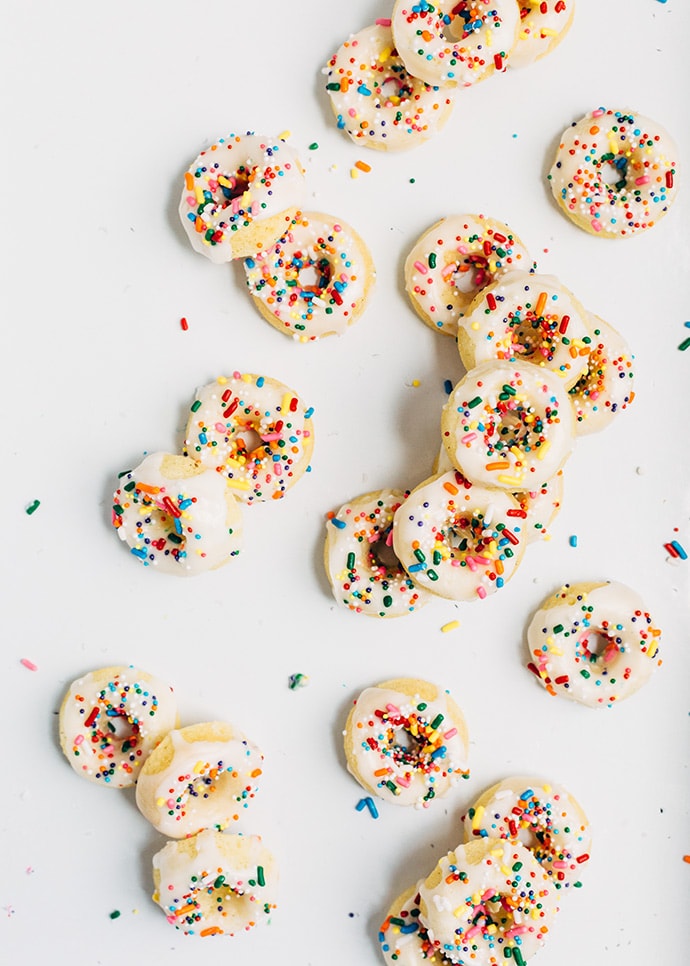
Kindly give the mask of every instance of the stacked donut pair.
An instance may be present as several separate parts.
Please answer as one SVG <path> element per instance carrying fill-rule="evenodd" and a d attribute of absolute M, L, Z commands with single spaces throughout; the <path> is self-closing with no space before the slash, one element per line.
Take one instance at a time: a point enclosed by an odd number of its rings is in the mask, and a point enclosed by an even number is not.
<path fill-rule="evenodd" d="M 156 452 L 148 455 L 136 468 L 121 473 L 113 499 L 112 524 L 132 555 L 145 566 L 177 576 L 193 576 L 224 565 L 242 550 L 242 507 L 282 498 L 308 469 L 314 442 L 311 407 L 306 407 L 298 394 L 280 381 L 267 376 L 236 371 L 198 389 L 190 407 L 182 454 Z"/>
<path fill-rule="evenodd" d="M 148 673 L 132 666 L 97 669 L 73 682 L 63 698 L 59 716 L 60 747 L 77 774 L 100 785 L 121 789 L 135 786 L 136 803 L 143 816 L 170 841 L 153 856 L 154 901 L 162 908 L 169 923 L 186 933 L 200 936 L 235 935 L 269 919 L 275 906 L 276 862 L 258 835 L 225 832 L 254 798 L 262 772 L 263 754 L 257 746 L 228 722 L 205 722 L 181 728 L 172 689 Z"/>
<path fill-rule="evenodd" d="M 508 961 L 523 966 L 547 941 L 564 892 L 580 885 L 579 872 L 589 858 L 591 839 L 588 819 L 578 802 L 563 786 L 536 777 L 510 776 L 485 791 L 463 817 L 464 842 L 441 858 L 429 874 L 404 891 L 391 905 L 378 933 L 384 961 L 391 966 L 470 964 L 477 966 L 502 966 Z"/>
<path fill-rule="evenodd" d="M 357 144 L 375 149 L 399 151 L 425 141 L 441 129 L 451 115 L 456 89 L 471 86 L 508 67 L 526 67 L 553 50 L 569 30 L 574 16 L 575 0 L 436 0 L 394 0 L 390 18 L 382 18 L 348 38 L 330 59 L 325 69 L 327 91 L 338 126 Z"/>
<path fill-rule="evenodd" d="M 300 342 L 310 342 L 332 335 L 340 335 L 362 314 L 375 280 L 375 268 L 370 251 L 355 229 L 342 219 L 324 213 L 305 210 L 306 194 L 305 172 L 297 154 L 282 138 L 268 138 L 250 133 L 221 138 L 199 154 L 185 174 L 179 209 L 180 218 L 193 249 L 217 264 L 243 259 L 248 290 L 261 315 L 276 329 Z"/>

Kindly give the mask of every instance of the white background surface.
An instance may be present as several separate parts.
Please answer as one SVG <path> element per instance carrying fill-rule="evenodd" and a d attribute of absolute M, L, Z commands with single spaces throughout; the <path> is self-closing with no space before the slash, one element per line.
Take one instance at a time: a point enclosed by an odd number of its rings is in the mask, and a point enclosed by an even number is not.
<path fill-rule="evenodd" d="M 595 842 L 583 889 L 568 895 L 539 964 L 632 966 L 669 961 L 688 945 L 688 829 L 688 562 L 670 560 L 662 545 L 674 538 L 689 547 L 687 394 L 690 354 L 677 351 L 690 318 L 689 193 L 684 166 L 678 203 L 655 229 L 625 242 L 596 239 L 571 226 L 551 200 L 544 177 L 562 129 L 593 107 L 631 108 L 660 122 L 674 135 L 687 166 L 690 9 L 680 0 L 580 0 L 571 34 L 547 60 L 459 92 L 450 122 L 433 141 L 404 153 L 385 155 L 356 146 L 335 128 L 319 70 L 348 34 L 391 12 L 382 0 L 170 3 L 4 2 L 0 30 L 3 112 L 2 349 L 4 542 L 1 670 L 4 789 L 0 814 L 0 948 L 13 964 L 183 963 L 208 954 L 258 966 L 374 966 L 382 961 L 375 934 L 389 903 L 461 840 L 459 817 L 488 784 L 515 772 L 537 773 L 564 783 L 586 806 Z M 404 297 L 401 265 L 420 232 L 446 214 L 477 211 L 504 220 L 521 236 L 542 271 L 558 275 L 590 309 L 620 328 L 636 356 L 636 402 L 604 433 L 579 440 L 566 470 L 564 506 L 549 541 L 531 547 L 507 588 L 483 602 L 456 605 L 440 599 L 414 615 L 387 622 L 359 617 L 336 606 L 321 565 L 325 515 L 359 493 L 387 486 L 412 487 L 428 475 L 439 444 L 444 381 L 463 375 L 453 342 L 423 326 Z M 183 724 L 226 717 L 262 746 L 266 780 L 240 828 L 261 834 L 281 864 L 280 904 L 269 928 L 238 939 L 199 940 L 174 931 L 151 900 L 150 856 L 164 844 L 135 808 L 133 793 L 93 786 L 71 771 L 56 742 L 57 708 L 70 681 L 94 668 L 119 663 L 143 667 L 175 687 Z M 246 510 L 244 553 L 221 571 L 185 581 L 146 570 L 127 553 L 108 524 L 115 475 L 154 449 L 177 450 L 195 387 L 233 369 L 270 374 L 296 389 L 315 410 L 313 470 L 279 503 Z M 220 136 L 249 129 L 272 136 L 288 129 L 305 165 L 312 207 L 349 220 L 367 240 L 379 272 L 367 313 L 342 338 L 296 345 L 262 320 L 245 293 L 241 266 L 215 267 L 188 246 L 175 214 L 182 173 L 198 151 Z M 381 804 L 378 821 L 354 808 L 363 793 L 345 770 L 339 737 L 350 702 L 367 685 L 395 676 L 421 676 L 449 688 L 464 710 L 471 734 L 471 779 L 423 813 Z M 663 665 L 645 689 L 615 709 L 596 711 L 548 697 L 525 668 L 524 629 L 534 607 L 565 580 L 618 579 L 638 589 L 662 632 Z M 287 680 L 294 671 L 309 675 L 309 687 L 291 692 Z M 350 177 L 357 158 L 372 164 L 371 173 Z M 444 634 L 440 627 L 456 618 L 460 629 Z M 36 497 L 42 504 L 31 517 L 24 509 Z"/>

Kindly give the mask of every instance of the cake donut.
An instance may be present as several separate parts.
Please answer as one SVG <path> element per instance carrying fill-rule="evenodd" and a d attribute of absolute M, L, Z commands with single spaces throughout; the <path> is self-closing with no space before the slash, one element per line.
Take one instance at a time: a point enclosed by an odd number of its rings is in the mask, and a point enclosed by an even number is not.
<path fill-rule="evenodd" d="M 471 483 L 454 469 L 425 480 L 411 493 L 394 514 L 393 547 L 398 558 L 414 582 L 420 587 L 439 596 L 456 601 L 469 601 L 486 598 L 502 588 L 515 572 L 522 558 L 525 544 L 520 533 L 521 520 L 517 513 L 510 516 L 511 511 L 519 511 L 519 504 L 511 494 Z"/>
<path fill-rule="evenodd" d="M 599 107 L 572 124 L 562 135 L 548 178 L 553 195 L 561 210 L 579 227 L 592 234 L 608 238 L 628 238 L 652 227 L 666 214 L 677 194 L 677 148 L 667 131 L 658 123 L 628 110 L 615 110 Z"/>
<path fill-rule="evenodd" d="M 276 904 L 275 897 L 277 874 L 274 856 L 263 844 L 260 836 L 225 833 L 205 830 L 190 838 L 170 841 L 153 857 L 154 900 L 165 913 L 167 921 L 186 934 L 204 937 L 220 935 L 235 936 L 269 921 Z"/>
<path fill-rule="evenodd" d="M 387 966 L 441 966 L 449 961 L 435 951 L 434 945 L 428 937 L 428 933 L 420 917 L 419 905 L 420 901 L 419 890 L 423 880 L 419 880 L 416 884 L 406 890 L 391 905 L 379 929 L 378 938 L 382 955 Z"/>
<path fill-rule="evenodd" d="M 510 53 L 509 68 L 520 68 L 528 66 L 550 53 L 557 47 L 571 28 L 575 11 L 575 0 L 520 0 L 519 4 L 521 21 L 516 43 Z"/>
<path fill-rule="evenodd" d="M 232 134 L 217 141 L 197 156 L 185 174 L 179 209 L 180 219 L 193 249 L 217 264 L 251 255 L 274 243 L 306 200 L 304 172 L 296 152 L 280 138 L 269 138 L 249 132 L 245 135 Z"/>
<path fill-rule="evenodd" d="M 63 697 L 58 718 L 60 746 L 76 774 L 96 783 L 116 788 L 124 788 L 134 785 L 145 761 L 168 732 L 178 725 L 177 705 L 171 688 L 149 673 L 130 666 L 113 666 L 92 671 L 72 683 Z"/>
<path fill-rule="evenodd" d="M 493 838 L 487 838 L 465 843 L 443 857 L 432 872 L 420 885 L 420 917 L 425 924 L 429 937 L 442 962 L 480 966 L 502 966 L 509 961 L 522 966 L 544 945 L 558 910 L 557 893 L 552 880 L 530 851 L 521 844 Z"/>
<path fill-rule="evenodd" d="M 220 376 L 213 382 L 197 390 L 190 412 L 184 440 L 184 452 L 203 466 L 216 470 L 239 501 L 246 504 L 282 498 L 307 470 L 313 449 L 312 408 L 306 408 L 298 394 L 281 382 L 267 376 L 236 372 L 229 376 Z"/>
<path fill-rule="evenodd" d="M 527 628 L 527 641 L 530 657 L 528 666 L 550 695 L 563 697 L 594 708 L 611 707 L 633 694 L 649 680 L 655 668 L 661 664 L 658 654 L 661 631 L 655 627 L 639 595 L 627 586 L 613 581 L 566 584 L 544 600 L 533 616 Z"/>
<path fill-rule="evenodd" d="M 544 781 L 538 777 L 512 776 L 497 783 L 485 791 L 468 811 L 463 820 L 467 841 L 480 837 L 495 837 L 521 843 L 527 847 L 550 877 L 555 888 L 562 889 L 581 884 L 579 878 L 582 867 L 590 858 L 591 836 L 589 820 L 581 806 L 568 790 L 561 785 Z"/>
<path fill-rule="evenodd" d="M 324 553 L 325 569 L 336 600 L 340 604 L 357 613 L 378 617 L 397 617 L 417 610 L 431 599 L 431 595 L 412 580 L 396 556 L 393 547 L 393 522 L 395 513 L 409 493 L 405 491 L 385 489 L 360 495 L 342 506 L 327 520 Z"/>
<path fill-rule="evenodd" d="M 464 778 L 469 778 L 468 757 L 468 733 L 463 713 L 447 691 L 442 691 L 434 684 L 417 679 L 393 679 L 366 689 L 357 697 L 347 719 L 344 734 L 344 745 L 348 771 L 369 793 L 393 804 L 427 809 L 433 799 L 443 797 Z"/>
<path fill-rule="evenodd" d="M 227 722 L 205 722 L 170 731 L 145 761 L 136 785 L 136 804 L 143 815 L 159 832 L 171 838 L 184 838 L 207 828 L 221 831 L 239 818 L 241 810 L 246 808 L 255 795 L 262 770 L 263 755 L 257 746 Z"/>
<path fill-rule="evenodd" d="M 431 85 L 446 87 L 468 86 L 486 78 L 495 70 L 501 70 L 505 60 L 516 42 L 520 19 L 519 4 L 514 0 L 440 0 L 432 4 L 427 0 L 395 0 L 391 21 L 394 42 L 400 57 L 409 73 Z"/>
<path fill-rule="evenodd" d="M 479 484 L 514 492 L 534 489 L 534 484 L 550 480 L 562 467 L 571 453 L 574 441 L 574 422 L 573 409 L 560 377 L 529 362 L 517 363 L 498 361 L 477 365 L 455 386 L 443 409 L 441 418 L 442 440 L 452 464 L 468 479 Z"/>
<path fill-rule="evenodd" d="M 549 536 L 549 528 L 562 507 L 564 488 L 564 476 L 561 469 L 554 477 L 532 490 L 515 492 L 512 495 L 517 502 L 518 508 L 510 507 L 505 514 L 511 519 L 511 525 L 522 540 L 524 545 Z M 433 466 L 433 475 L 445 473 L 453 469 L 446 449 L 442 446 Z M 467 480 L 463 485 L 468 486 Z"/>
<path fill-rule="evenodd" d="M 127 544 L 132 555 L 142 563 L 162 573 L 184 576 L 194 576 L 223 565 L 240 552 L 242 544 L 242 522 L 241 507 L 223 479 L 197 462 L 185 456 L 157 452 L 149 455 L 134 469 L 120 474 L 119 485 L 113 497 L 112 522 L 121 540 Z"/>
<path fill-rule="evenodd" d="M 349 37 L 331 58 L 325 70 L 326 88 L 338 126 L 358 145 L 383 150 L 400 150 L 410 148 L 427 140 L 441 129 L 450 115 L 453 105 L 452 96 L 408 73 L 396 50 L 389 21 L 380 20 Z"/>
<path fill-rule="evenodd" d="M 478 293 L 509 269 L 524 267 L 527 272 L 535 268 L 524 245 L 506 224 L 481 214 L 463 214 L 449 216 L 438 221 L 424 232 L 417 240 L 406 258 L 404 269 L 405 287 L 412 304 L 421 319 L 434 330 L 455 337 L 457 333 L 458 321 L 463 316 Z"/>
<path fill-rule="evenodd" d="M 575 383 L 586 368 L 590 342 L 587 313 L 575 296 L 554 276 L 516 270 L 505 273 L 477 295 L 458 325 L 458 347 L 463 365 L 469 370 L 482 363 L 497 360 L 532 363 L 557 374 L 567 389 Z"/>
<path fill-rule="evenodd" d="M 575 411 L 575 434 L 579 436 L 597 432 L 609 425 L 616 415 L 630 406 L 635 397 L 634 386 L 633 356 L 625 339 L 615 328 L 601 318 L 590 313 L 588 317 L 591 338 L 585 371 L 568 392 Z"/>
<path fill-rule="evenodd" d="M 341 335 L 360 316 L 366 305 L 375 279 L 375 268 L 371 254 L 365 242 L 351 226 L 341 219 L 317 212 L 300 212 L 275 245 L 246 259 L 244 263 L 247 286 L 255 304 L 262 316 L 279 331 L 301 342 L 313 341 L 331 335 Z"/>

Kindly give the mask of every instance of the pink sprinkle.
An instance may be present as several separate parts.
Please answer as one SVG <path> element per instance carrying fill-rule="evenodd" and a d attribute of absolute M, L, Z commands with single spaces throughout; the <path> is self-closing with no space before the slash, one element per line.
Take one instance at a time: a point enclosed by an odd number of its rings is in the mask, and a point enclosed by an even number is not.
<path fill-rule="evenodd" d="M 468 940 L 482 931 L 478 925 L 475 925 L 468 929 L 465 934 L 465 938 Z"/>
<path fill-rule="evenodd" d="M 593 219 L 591 223 L 591 227 L 596 231 L 601 231 L 602 227 L 598 221 L 597 219 Z"/>
<path fill-rule="evenodd" d="M 333 230 L 337 232 L 338 232 L 342 231 L 342 226 L 341 226 L 338 224 L 334 224 L 333 226 Z"/>
<path fill-rule="evenodd" d="M 473 557 L 467 555 L 466 560 L 467 565 L 471 572 L 476 572 L 477 568 L 477 565 Z"/>
<path fill-rule="evenodd" d="M 457 728 L 452 728 L 447 731 L 448 732 L 443 733 L 443 737 L 446 741 L 453 737 L 457 734 Z"/>
<path fill-rule="evenodd" d="M 391 18 L 380 18 L 375 20 L 375 24 L 380 26 L 389 27 L 391 26 Z"/>
<path fill-rule="evenodd" d="M 635 180 L 635 185 L 638 186 L 643 185 L 649 183 L 650 179 L 649 176 L 643 175 L 645 176 L 641 176 Z"/>
<path fill-rule="evenodd" d="M 603 116 L 605 112 L 603 109 L 598 109 L 592 112 L 592 116 L 593 118 L 597 118 Z"/>
<path fill-rule="evenodd" d="M 472 432 L 467 434 L 461 438 L 461 443 L 465 444 L 471 442 L 475 439 L 477 435 L 475 432 Z"/>
<path fill-rule="evenodd" d="M 227 428 L 225 424 L 218 422 L 217 422 L 214 427 L 217 432 L 221 433 L 225 433 L 226 429 Z"/>
<path fill-rule="evenodd" d="M 81 733 L 74 738 L 73 744 L 77 746 L 81 744 L 84 740 L 84 737 Z"/>
<path fill-rule="evenodd" d="M 176 805 L 176 800 L 171 798 L 167 800 L 166 804 L 170 809 L 174 809 Z"/>
<path fill-rule="evenodd" d="M 480 586 L 477 589 L 477 595 L 478 595 L 480 599 L 484 599 L 487 595 L 486 589 L 484 587 Z"/>
<path fill-rule="evenodd" d="M 494 891 L 492 889 L 488 889 L 482 894 L 481 899 L 481 901 L 484 902 L 488 899 L 490 898 L 494 895 Z"/>
<path fill-rule="evenodd" d="M 356 115 L 356 111 L 354 108 L 350 108 L 348 111 L 348 115 L 352 117 L 355 117 Z"/>
<path fill-rule="evenodd" d="M 557 869 L 567 869 L 568 866 L 566 861 L 560 860 L 554 860 L 553 863 L 553 867 Z"/>
<path fill-rule="evenodd" d="M 260 437 L 263 442 L 268 442 L 280 439 L 281 437 L 279 433 L 272 433 L 264 435 Z"/>
<path fill-rule="evenodd" d="M 406 778 L 398 776 L 396 779 L 396 783 L 401 786 L 406 788 L 410 786 L 411 782 L 410 778 Z"/>
<path fill-rule="evenodd" d="M 442 270 L 441 275 L 445 281 L 449 276 L 453 275 L 456 270 L 456 267 L 454 263 L 450 263 Z"/>
<path fill-rule="evenodd" d="M 386 704 L 386 709 L 389 713 L 399 715 L 400 711 L 398 707 L 391 703 L 387 703 L 389 704 Z"/>
<path fill-rule="evenodd" d="M 461 244 L 457 246 L 457 250 L 459 253 L 464 255 L 469 253 L 470 250 L 468 246 L 463 244 Z"/>
<path fill-rule="evenodd" d="M 239 213 L 241 200 L 240 197 L 234 197 L 231 202 L 231 208 L 233 215 Z"/>
<path fill-rule="evenodd" d="M 38 666 L 30 660 L 26 658 L 21 658 L 20 662 L 23 666 L 29 670 L 34 671 L 38 671 Z"/>
<path fill-rule="evenodd" d="M 388 547 L 392 546 L 393 540 L 393 531 L 392 527 L 389 531 L 387 536 L 385 542 Z"/>
<path fill-rule="evenodd" d="M 426 273 L 427 269 L 427 267 L 420 261 L 418 260 L 414 262 L 414 267 L 418 272 L 422 273 Z"/>

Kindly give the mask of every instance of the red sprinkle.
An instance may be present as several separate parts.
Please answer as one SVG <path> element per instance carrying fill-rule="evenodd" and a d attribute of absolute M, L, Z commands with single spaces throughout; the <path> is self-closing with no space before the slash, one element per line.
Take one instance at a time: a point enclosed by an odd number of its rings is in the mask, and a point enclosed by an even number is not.
<path fill-rule="evenodd" d="M 187 318 L 183 317 L 180 320 L 180 324 L 181 328 L 183 331 L 187 331 L 189 326 L 188 325 Z"/>
<path fill-rule="evenodd" d="M 94 723 L 99 713 L 98 707 L 94 707 L 84 723 L 86 727 L 91 727 Z"/>
<path fill-rule="evenodd" d="M 487 303 L 489 307 L 492 311 L 496 309 L 497 303 L 493 293 L 488 293 L 487 298 Z"/>

